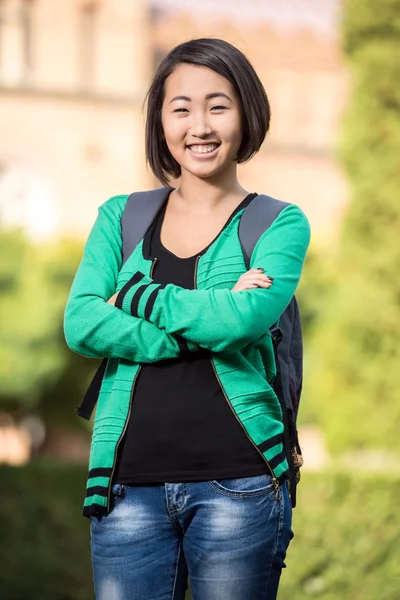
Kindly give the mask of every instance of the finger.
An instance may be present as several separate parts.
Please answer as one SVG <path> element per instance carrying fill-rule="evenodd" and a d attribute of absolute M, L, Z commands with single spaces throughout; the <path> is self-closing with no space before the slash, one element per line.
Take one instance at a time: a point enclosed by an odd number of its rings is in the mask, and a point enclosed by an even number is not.
<path fill-rule="evenodd" d="M 249 271 L 240 276 L 240 280 L 242 278 L 249 278 L 259 277 L 273 280 L 274 279 L 267 274 L 264 274 L 259 271 Z"/>
<path fill-rule="evenodd" d="M 249 283 L 244 283 L 237 286 L 236 289 L 246 289 L 263 288 L 267 289 L 271 287 L 272 286 L 272 282 L 263 282 L 259 283 L 251 282 L 247 282 Z"/>
<path fill-rule="evenodd" d="M 272 282 L 268 282 L 262 281 L 260 282 L 252 282 L 251 287 L 269 288 L 272 286 Z"/>
<path fill-rule="evenodd" d="M 250 275 L 240 277 L 239 281 L 248 283 L 249 282 L 271 282 L 274 280 L 273 279 L 261 274 L 248 274 Z"/>

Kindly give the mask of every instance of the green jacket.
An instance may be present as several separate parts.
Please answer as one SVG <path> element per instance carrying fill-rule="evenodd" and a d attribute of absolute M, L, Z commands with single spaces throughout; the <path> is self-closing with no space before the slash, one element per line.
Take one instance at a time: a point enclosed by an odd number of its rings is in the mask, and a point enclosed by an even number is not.
<path fill-rule="evenodd" d="M 309 222 L 298 206 L 290 205 L 283 209 L 272 225 L 260 238 L 251 257 L 250 268 L 262 268 L 275 280 L 270 288 L 231 292 L 232 288 L 246 269 L 238 235 L 238 227 L 243 211 L 238 212 L 203 255 L 197 257 L 194 290 L 187 290 L 171 284 L 163 285 L 154 283 L 151 278 L 154 261 L 145 259 L 142 251 L 143 239 L 122 267 L 121 217 L 128 195 L 114 196 L 100 207 L 98 216 L 86 243 L 83 257 L 72 286 L 65 313 L 64 330 L 67 343 L 71 349 L 87 357 L 109 359 L 99 395 L 93 430 L 84 515 L 108 514 L 110 491 L 118 445 L 127 427 L 135 383 L 142 364 L 180 357 L 183 346 L 194 353 L 200 347 L 210 350 L 211 361 L 225 397 L 245 433 L 269 466 L 276 490 L 287 475 L 288 465 L 283 451 L 282 438 L 283 428 L 281 407 L 271 384 L 276 373 L 272 341 L 269 329 L 279 318 L 294 294 L 299 281 L 310 238 Z M 106 302 L 117 290 L 119 293 L 117 307 Z"/>

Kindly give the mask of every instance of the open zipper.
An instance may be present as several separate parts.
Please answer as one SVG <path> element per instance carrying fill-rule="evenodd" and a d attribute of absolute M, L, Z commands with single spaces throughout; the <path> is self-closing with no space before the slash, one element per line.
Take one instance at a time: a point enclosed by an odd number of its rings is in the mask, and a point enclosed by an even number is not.
<path fill-rule="evenodd" d="M 217 373 L 215 365 L 212 357 L 210 354 L 210 361 L 221 390 L 227 403 L 233 414 L 235 418 L 241 427 L 247 438 L 251 443 L 260 455 L 264 461 L 267 465 L 272 477 L 272 480 L 275 491 L 275 497 L 277 502 L 279 502 L 279 492 L 280 486 L 278 481 L 274 474 L 272 469 L 268 461 L 248 434 L 242 423 L 236 414 L 226 393 L 224 389 L 220 379 Z M 197 273 L 198 265 L 201 255 L 196 258 L 194 273 L 194 289 L 197 289 Z"/>
<path fill-rule="evenodd" d="M 108 487 L 107 506 L 107 513 L 110 509 L 110 504 L 112 481 L 115 470 L 118 451 L 119 446 L 126 432 L 127 427 L 129 422 L 132 409 L 132 404 L 134 391 L 137 378 L 143 365 L 139 365 L 139 367 L 136 373 L 133 381 L 130 395 L 129 408 L 123 430 L 118 440 L 114 453 L 114 457 L 113 466 L 110 478 Z M 157 258 L 154 258 L 151 266 L 150 273 L 150 277 L 152 277 Z"/>

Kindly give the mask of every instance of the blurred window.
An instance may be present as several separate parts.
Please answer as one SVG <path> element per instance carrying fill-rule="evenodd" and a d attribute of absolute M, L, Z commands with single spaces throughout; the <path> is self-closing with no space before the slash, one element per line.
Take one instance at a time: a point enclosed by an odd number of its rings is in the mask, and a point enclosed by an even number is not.
<path fill-rule="evenodd" d="M 27 84 L 31 73 L 32 61 L 32 20 L 33 0 L 0 0 L 0 82 L 5 85 L 18 86 Z"/>
<path fill-rule="evenodd" d="M 98 9 L 98 5 L 94 2 L 84 4 L 80 12 L 79 35 L 79 56 L 80 84 L 82 89 L 88 91 L 93 89 L 95 76 L 96 36 Z"/>
<path fill-rule="evenodd" d="M 164 48 L 163 48 L 156 46 L 153 50 L 152 56 L 153 60 L 153 66 L 152 64 L 153 70 L 153 72 L 155 72 L 164 58 L 166 57 L 167 53 Z"/>

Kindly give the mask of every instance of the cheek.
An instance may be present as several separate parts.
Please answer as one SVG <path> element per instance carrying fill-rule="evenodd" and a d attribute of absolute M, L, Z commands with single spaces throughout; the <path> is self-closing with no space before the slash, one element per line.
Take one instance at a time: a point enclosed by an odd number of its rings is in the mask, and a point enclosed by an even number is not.
<path fill-rule="evenodd" d="M 173 120 L 166 118 L 162 118 L 162 124 L 164 135 L 168 144 L 173 144 L 178 142 L 182 137 L 182 127 L 179 122 L 179 120 Z"/>
<path fill-rule="evenodd" d="M 237 115 L 233 115 L 226 123 L 224 128 L 225 132 L 226 139 L 229 140 L 232 145 L 238 148 L 241 144 L 243 138 L 243 134 L 241 118 Z"/>
<path fill-rule="evenodd" d="M 182 156 L 182 136 L 180 132 L 180 128 L 175 123 L 168 122 L 162 122 L 164 135 L 166 144 L 169 151 L 173 158 L 179 163 L 181 163 L 183 159 Z"/>

